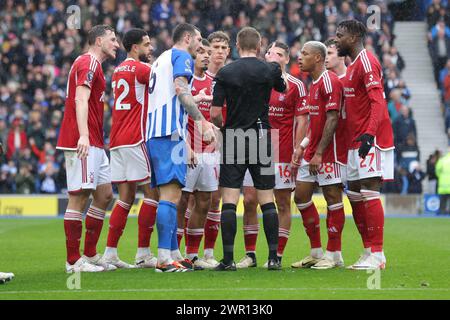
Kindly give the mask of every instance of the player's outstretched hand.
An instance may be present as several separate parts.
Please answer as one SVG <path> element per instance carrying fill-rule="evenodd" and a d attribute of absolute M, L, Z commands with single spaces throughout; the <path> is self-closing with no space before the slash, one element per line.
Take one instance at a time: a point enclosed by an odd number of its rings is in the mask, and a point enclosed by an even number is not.
<path fill-rule="evenodd" d="M 90 144 L 89 141 L 89 137 L 87 136 L 80 136 L 80 137 L 77 144 L 77 155 L 79 159 L 84 159 L 88 156 Z"/>
<path fill-rule="evenodd" d="M 361 142 L 361 145 L 358 151 L 359 157 L 363 159 L 365 159 L 365 158 L 372 147 L 374 142 L 374 137 L 371 135 L 367 134 L 363 134 L 356 139 L 356 141 Z"/>
<path fill-rule="evenodd" d="M 187 146 L 187 164 L 189 168 L 193 169 L 197 166 L 198 162 L 198 161 L 197 157 L 195 153 L 191 148 L 190 146 Z"/>
<path fill-rule="evenodd" d="M 300 148 L 295 149 L 291 160 L 291 177 L 292 175 L 293 179 L 296 179 L 298 171 L 298 169 L 301 163 L 301 161 L 303 157 L 304 150 L 301 146 Z"/>
<path fill-rule="evenodd" d="M 201 130 L 203 137 L 203 141 L 204 139 L 205 143 L 210 144 L 216 141 L 216 130 L 218 130 L 220 129 L 210 122 L 205 120 L 202 120 L 201 123 Z"/>
<path fill-rule="evenodd" d="M 310 174 L 315 176 L 318 175 L 320 167 L 322 164 L 322 155 L 316 153 L 313 157 L 309 163 L 309 170 Z"/>
<path fill-rule="evenodd" d="M 207 95 L 206 92 L 206 88 L 201 89 L 203 90 L 198 91 L 200 92 L 195 96 L 193 97 L 195 102 L 197 103 L 202 102 L 212 102 L 213 98 L 213 96 L 211 95 Z"/>

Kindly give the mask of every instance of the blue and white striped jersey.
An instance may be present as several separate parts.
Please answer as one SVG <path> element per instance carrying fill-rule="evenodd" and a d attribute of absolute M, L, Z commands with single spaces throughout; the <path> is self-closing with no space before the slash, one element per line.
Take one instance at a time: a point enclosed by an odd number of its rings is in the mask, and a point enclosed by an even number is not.
<path fill-rule="evenodd" d="M 146 141 L 152 138 L 170 136 L 175 132 L 185 140 L 187 123 L 188 117 L 176 94 L 174 82 L 174 79 L 181 76 L 187 78 L 190 84 L 193 77 L 194 63 L 192 57 L 188 52 L 173 48 L 161 54 L 152 66 L 152 71 L 150 76 L 149 91 L 149 99 L 148 118 L 146 132 Z"/>

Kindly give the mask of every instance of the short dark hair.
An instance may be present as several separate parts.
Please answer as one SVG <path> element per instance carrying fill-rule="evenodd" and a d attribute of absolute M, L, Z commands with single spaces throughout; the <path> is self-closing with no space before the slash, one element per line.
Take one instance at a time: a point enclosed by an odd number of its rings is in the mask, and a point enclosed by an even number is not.
<path fill-rule="evenodd" d="M 358 37 L 363 42 L 365 38 L 367 33 L 367 29 L 363 23 L 357 20 L 351 19 L 353 20 L 345 20 L 341 22 L 338 24 L 338 28 L 341 28 L 345 30 L 352 35 Z"/>
<path fill-rule="evenodd" d="M 210 43 L 207 39 L 203 38 L 201 42 L 202 45 L 205 46 L 209 47 L 210 45 Z"/>
<path fill-rule="evenodd" d="M 178 25 L 177 25 L 173 31 L 172 37 L 173 43 L 177 43 L 182 40 L 186 33 L 191 33 L 189 34 L 194 35 L 196 31 L 199 31 L 199 29 L 193 25 L 188 23 L 182 23 Z"/>
<path fill-rule="evenodd" d="M 223 41 L 227 43 L 229 46 L 230 41 L 230 37 L 225 32 L 221 31 L 215 31 L 209 35 L 207 39 L 211 43 L 216 40 L 219 41 Z"/>
<path fill-rule="evenodd" d="M 289 46 L 285 43 L 281 41 L 277 40 L 270 44 L 268 48 L 276 47 L 279 48 L 283 49 L 286 55 L 289 55 Z"/>
<path fill-rule="evenodd" d="M 260 34 L 255 28 L 251 27 L 245 27 L 239 31 L 237 35 L 237 41 L 239 45 L 239 47 L 243 50 L 256 50 L 260 47 L 261 43 L 261 36 Z"/>
<path fill-rule="evenodd" d="M 336 42 L 335 38 L 331 38 L 327 39 L 324 43 L 327 48 L 332 46 L 336 46 Z"/>
<path fill-rule="evenodd" d="M 97 25 L 93 27 L 88 33 L 87 40 L 88 38 L 88 43 L 90 46 L 94 45 L 97 38 L 100 37 L 104 36 L 108 30 L 112 32 L 115 32 L 114 28 L 112 26 L 108 25 Z"/>
<path fill-rule="evenodd" d="M 139 44 L 143 41 L 143 37 L 148 35 L 146 31 L 142 29 L 136 28 L 132 28 L 134 29 L 131 29 L 127 32 L 125 34 L 122 41 L 124 47 L 127 52 L 130 52 L 133 45 L 135 44 Z"/>

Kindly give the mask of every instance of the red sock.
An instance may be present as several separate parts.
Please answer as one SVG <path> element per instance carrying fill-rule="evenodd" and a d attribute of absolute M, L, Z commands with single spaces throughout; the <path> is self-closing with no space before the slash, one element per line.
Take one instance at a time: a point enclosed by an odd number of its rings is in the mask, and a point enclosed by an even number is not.
<path fill-rule="evenodd" d="M 204 228 L 204 238 L 205 236 L 204 245 L 204 249 L 214 249 L 217 237 L 219 232 L 220 226 L 221 213 L 220 209 L 215 211 L 209 211 L 207 215 L 207 217 Z"/>
<path fill-rule="evenodd" d="M 310 240 L 311 249 L 317 248 L 321 248 L 320 227 L 320 217 L 314 204 L 311 200 L 310 202 L 303 204 L 296 204 L 301 214 L 304 226 L 307 234 Z"/>
<path fill-rule="evenodd" d="M 177 228 L 177 234 L 178 248 L 180 248 L 182 237 L 183 239 L 184 229 L 178 228 Z M 186 240 L 185 238 L 185 242 L 186 244 Z"/>
<path fill-rule="evenodd" d="M 327 251 L 333 252 L 337 251 L 341 251 L 341 237 L 345 222 L 345 215 L 343 205 L 343 203 L 339 203 L 329 206 L 328 205 L 327 222 L 328 238 Z"/>
<path fill-rule="evenodd" d="M 85 222 L 86 231 L 85 236 L 85 241 L 84 254 L 88 257 L 94 257 L 97 253 L 96 248 L 102 228 L 105 214 L 105 211 L 97 208 L 91 205 L 88 210 Z"/>
<path fill-rule="evenodd" d="M 187 236 L 186 241 L 186 254 L 198 254 L 200 243 L 202 239 L 204 231 L 205 230 L 201 228 L 197 229 L 194 229 L 186 228 L 186 232 Z"/>
<path fill-rule="evenodd" d="M 118 200 L 112 212 L 109 222 L 109 229 L 107 241 L 107 247 L 116 248 L 118 244 L 119 240 L 123 233 L 123 231 L 126 225 L 128 215 L 131 208 L 131 205 L 121 201 L 122 200 Z"/>
<path fill-rule="evenodd" d="M 138 248 L 148 248 L 150 245 L 151 234 L 152 234 L 154 227 L 156 218 L 156 214 L 158 206 L 158 202 L 154 200 L 148 199 L 144 199 L 139 212 L 138 219 Z"/>
<path fill-rule="evenodd" d="M 80 246 L 80 242 L 82 235 L 82 213 L 78 212 L 74 210 L 66 210 L 64 217 L 64 227 L 66 238 L 67 262 L 72 265 L 81 257 L 79 250 Z"/>
<path fill-rule="evenodd" d="M 379 252 L 383 252 L 383 242 L 384 220 L 384 210 L 380 198 L 380 193 L 376 191 L 366 190 L 361 190 L 361 194 L 363 195 L 365 205 L 367 220 L 367 230 L 368 236 L 371 242 L 371 249 L 372 253 Z"/>
<path fill-rule="evenodd" d="M 354 221 L 361 236 L 363 242 L 364 248 L 370 248 L 371 246 L 370 240 L 368 236 L 367 230 L 366 219 L 366 214 L 365 203 L 363 202 L 363 198 L 361 194 L 356 192 L 350 191 L 346 191 L 352 207 L 352 213 Z"/>
<path fill-rule="evenodd" d="M 279 236 L 278 245 L 277 254 L 279 257 L 283 256 L 284 250 L 288 240 L 290 233 L 289 229 L 279 228 Z"/>
<path fill-rule="evenodd" d="M 256 250 L 256 246 L 257 238 L 259 230 L 259 224 L 254 224 L 256 225 L 244 225 L 244 236 L 245 246 L 246 252 L 255 252 Z"/>

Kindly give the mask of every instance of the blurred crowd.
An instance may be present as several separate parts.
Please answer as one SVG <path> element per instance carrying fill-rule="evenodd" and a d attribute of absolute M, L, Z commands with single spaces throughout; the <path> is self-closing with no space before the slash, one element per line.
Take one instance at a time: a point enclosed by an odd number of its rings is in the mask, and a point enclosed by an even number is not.
<path fill-rule="evenodd" d="M 308 83 L 308 77 L 299 70 L 297 59 L 302 44 L 310 40 L 323 41 L 335 35 L 336 27 L 340 21 L 353 18 L 366 22 L 369 4 L 377 4 L 381 11 L 381 24 L 379 29 L 370 29 L 366 41 L 366 48 L 377 54 L 383 67 L 388 108 L 395 129 L 396 159 L 398 181 L 385 186 L 385 192 L 421 192 L 414 181 L 422 178 L 413 172 L 417 167 L 420 155 L 417 145 L 417 134 L 413 117 L 408 104 L 411 94 L 401 74 L 406 65 L 394 44 L 395 37 L 393 33 L 394 19 L 385 1 L 303 0 L 299 1 L 269 0 L 174 0 L 147 1 L 91 0 L 63 1 L 56 0 L 0 0 L 0 140 L 6 148 L 6 154 L 0 162 L 0 193 L 54 193 L 65 192 L 65 167 L 62 154 L 54 150 L 63 114 L 67 75 L 74 59 L 86 49 L 86 35 L 91 26 L 102 23 L 114 26 L 119 37 L 132 27 L 142 27 L 150 33 L 155 58 L 172 45 L 170 36 L 173 28 L 180 22 L 189 22 L 198 26 L 205 37 L 215 30 L 223 30 L 230 35 L 232 47 L 230 61 L 238 57 L 234 44 L 237 33 L 242 27 L 251 25 L 259 30 L 263 36 L 263 54 L 270 42 L 279 39 L 291 45 L 289 73 Z M 125 58 L 125 52 L 121 50 L 115 61 L 105 62 L 103 67 L 107 82 L 105 110 L 105 137 L 108 137 L 111 124 L 110 109 L 111 101 L 110 84 L 113 68 Z M 65 10 L 72 4 L 79 5 L 81 21 L 79 30 L 68 28 L 66 24 L 69 15 Z M 413 181 L 406 184 L 404 176 Z"/>
<path fill-rule="evenodd" d="M 428 34 L 428 45 L 430 54 L 432 58 L 436 83 L 441 93 L 442 107 L 442 111 L 445 118 L 445 128 L 450 144 L 450 57 L 450 7 L 447 0 L 432 0 L 427 7 L 427 23 L 429 31 Z"/>

